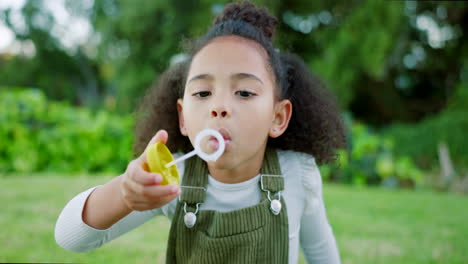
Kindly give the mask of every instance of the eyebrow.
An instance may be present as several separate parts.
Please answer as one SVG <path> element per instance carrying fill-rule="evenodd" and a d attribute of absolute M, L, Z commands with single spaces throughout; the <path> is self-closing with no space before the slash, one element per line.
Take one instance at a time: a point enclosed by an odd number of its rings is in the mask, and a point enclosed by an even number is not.
<path fill-rule="evenodd" d="M 256 76 L 252 74 L 248 73 L 236 73 L 231 75 L 231 79 L 239 80 L 246 79 L 252 79 L 258 81 L 263 84 L 264 84 L 262 80 Z M 206 80 L 211 81 L 214 79 L 213 75 L 207 74 L 200 74 L 191 78 L 188 82 L 194 81 L 197 80 Z"/>

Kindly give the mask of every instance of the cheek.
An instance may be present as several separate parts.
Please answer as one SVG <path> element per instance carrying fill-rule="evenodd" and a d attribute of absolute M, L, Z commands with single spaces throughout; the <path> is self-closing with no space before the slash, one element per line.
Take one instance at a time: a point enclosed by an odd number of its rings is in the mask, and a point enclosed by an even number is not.
<path fill-rule="evenodd" d="M 196 125 L 199 123 L 197 119 L 196 111 L 194 111 L 188 108 L 186 108 L 184 112 L 185 122 L 186 127 L 188 131 L 188 132 L 192 132 L 195 128 L 196 130 Z"/>
<path fill-rule="evenodd" d="M 270 101 L 265 100 L 263 101 L 259 101 L 255 106 L 250 108 L 246 106 L 243 110 L 243 123 L 247 124 L 242 126 L 250 131 L 253 131 L 255 135 L 261 135 L 269 130 L 272 123 L 273 113 L 273 108 Z"/>
<path fill-rule="evenodd" d="M 207 115 L 205 114 L 207 111 L 203 105 L 192 102 L 188 99 L 184 104 L 183 115 L 184 113 L 184 121 L 189 137 L 194 140 L 196 134 L 204 128 L 203 126 L 207 119 Z"/>

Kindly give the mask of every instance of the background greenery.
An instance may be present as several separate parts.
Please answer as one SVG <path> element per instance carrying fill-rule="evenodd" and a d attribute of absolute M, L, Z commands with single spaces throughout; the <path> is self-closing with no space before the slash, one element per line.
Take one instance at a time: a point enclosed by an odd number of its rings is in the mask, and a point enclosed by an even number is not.
<path fill-rule="evenodd" d="M 132 137 L 130 133 L 132 126 L 132 120 L 130 115 L 123 116 L 110 113 L 104 109 L 92 110 L 82 107 L 72 107 L 68 103 L 49 101 L 42 91 L 38 89 L 22 89 L 9 87 L 5 90 L 0 91 L 0 104 L 4 110 L 0 112 L 0 120 L 2 124 L 0 128 L 0 172 L 15 172 L 20 173 L 43 172 L 51 171 L 68 173 L 97 172 L 113 172 L 124 171 L 128 162 L 131 158 Z"/>
<path fill-rule="evenodd" d="M 460 2 L 420 1 L 304 1 L 252 1 L 266 7 L 279 19 L 275 43 L 278 48 L 299 54 L 315 73 L 319 75 L 336 95 L 350 128 L 350 147 L 343 153 L 342 164 L 324 170 L 331 172 L 329 179 L 353 183 L 381 184 L 388 177 L 387 183 L 397 180 L 398 185 L 415 186 L 424 181 L 417 168 L 437 175 L 439 168 L 438 145 L 446 143 L 458 176 L 466 175 L 468 160 L 468 144 L 464 137 L 468 120 L 465 116 L 468 106 L 468 47 L 466 39 L 468 4 Z M 0 18 L 15 34 L 18 44 L 29 46 L 32 51 L 18 54 L 0 54 L 0 90 L 10 90 L 14 87 L 35 87 L 56 111 L 51 115 L 35 114 L 31 117 L 40 125 L 32 125 L 23 119 L 15 120 L 17 114 L 8 112 L 22 105 L 13 103 L 4 104 L 1 115 L 7 115 L 11 123 L 3 128 L 3 139 L 16 141 L 0 149 L 0 172 L 24 171 L 121 171 L 130 156 L 128 146 L 131 142 L 131 114 L 144 92 L 171 63 L 183 57 L 181 41 L 201 36 L 209 27 L 211 22 L 228 1 L 205 0 L 175 1 L 140 1 L 138 5 L 129 0 L 64 1 L 65 9 L 71 17 L 87 20 L 91 28 L 87 41 L 72 45 L 64 43 L 62 36 L 67 33 L 49 8 L 52 2 L 47 0 L 26 0 L 21 9 L 0 8 Z M 58 142 L 57 137 L 69 142 L 62 148 L 50 146 L 49 142 Z M 118 147 L 118 153 L 99 146 L 92 141 Z M 48 153 L 55 153 L 54 159 L 42 158 L 48 155 L 38 155 L 43 149 Z M 73 119 L 75 110 L 81 122 L 64 121 Z M 67 157 L 63 165 L 55 165 L 61 157 Z M 56 124 L 43 129 L 44 123 Z M 30 100 L 16 96 L 17 100 Z"/>
<path fill-rule="evenodd" d="M 417 1 L 382 1 L 378 0 L 352 1 L 333 0 L 329 1 L 260 1 L 252 1 L 268 8 L 280 20 L 275 41 L 277 47 L 300 55 L 336 95 L 344 112 L 378 132 L 394 138 L 394 150 L 400 155 L 408 156 L 424 169 L 432 169 L 437 161 L 437 146 L 441 140 L 447 143 L 456 166 L 464 170 L 468 161 L 467 144 L 463 138 L 466 122 L 463 116 L 468 106 L 468 75 L 467 20 L 468 6 L 465 2 Z M 182 40 L 195 38 L 203 34 L 227 1 L 206 0 L 142 1 L 137 5 L 130 0 L 64 1 L 66 9 L 72 17 L 86 19 L 92 28 L 88 40 L 75 46 L 65 45 L 57 32 L 60 27 L 49 8 L 44 8 L 52 2 L 45 0 L 27 0 L 19 11 L 7 8 L 0 10 L 0 19 L 14 32 L 19 43 L 33 45 L 33 55 L 11 54 L 0 54 L 0 80 L 4 90 L 8 87 L 36 87 L 52 100 L 66 101 L 73 105 L 100 108 L 104 106 L 111 111 L 130 114 L 145 90 L 171 62 L 181 58 L 183 51 L 180 44 Z M 457 109 L 447 110 L 451 104 L 457 104 Z M 430 129 L 435 133 L 426 133 Z"/>

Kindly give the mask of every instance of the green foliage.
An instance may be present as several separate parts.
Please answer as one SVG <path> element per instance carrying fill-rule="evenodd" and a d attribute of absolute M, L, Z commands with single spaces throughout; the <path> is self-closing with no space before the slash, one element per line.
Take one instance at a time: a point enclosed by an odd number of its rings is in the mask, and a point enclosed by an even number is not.
<path fill-rule="evenodd" d="M 322 175 L 325 179 L 360 185 L 375 185 L 380 184 L 390 187 L 395 187 L 399 186 L 412 187 L 419 185 L 423 182 L 423 176 L 422 172 L 408 156 L 400 155 L 396 155 L 394 149 L 394 142 L 388 137 L 380 136 L 370 131 L 365 125 L 356 122 L 351 125 L 351 139 L 350 150 L 340 150 L 338 154 L 339 158 L 335 164 L 327 165 L 320 167 Z"/>
<path fill-rule="evenodd" d="M 275 40 L 276 46 L 281 50 L 297 53 L 321 77 L 336 94 L 341 106 L 372 125 L 381 126 L 396 120 L 410 122 L 415 122 L 440 110 L 462 75 L 462 63 L 468 56 L 466 41 L 466 17 L 468 9 L 455 2 L 427 1 L 381 1 L 377 0 L 355 1 L 332 0 L 324 1 L 307 1 L 252 0 L 258 5 L 267 7 L 279 20 Z M 180 44 L 183 39 L 201 37 L 210 26 L 213 19 L 229 0 L 164 0 L 158 1 L 146 0 L 136 1 L 126 0 L 64 1 L 66 10 L 72 17 L 88 21 L 92 28 L 86 42 L 70 44 L 56 32 L 65 32 L 66 28 L 56 18 L 43 0 L 27 0 L 19 11 L 0 8 L 0 20 L 15 33 L 17 40 L 30 49 L 29 56 L 0 56 L 0 80 L 7 86 L 32 86 L 44 90 L 49 99 L 65 100 L 80 105 L 96 105 L 109 96 L 117 98 L 118 111 L 131 112 L 142 94 L 170 64 L 171 58 L 181 52 Z M 440 40 L 434 42 L 434 35 Z"/>
<path fill-rule="evenodd" d="M 439 165 L 438 154 L 438 145 L 441 143 L 446 143 L 449 149 L 451 159 L 458 168 L 466 169 L 468 162 L 468 143 L 466 139 L 468 128 L 467 111 L 447 111 L 437 116 L 428 118 L 416 125 L 400 124 L 393 125 L 387 129 L 386 134 L 394 139 L 399 148 L 395 151 L 400 155 L 408 155 L 417 161 L 423 168 L 432 169 Z"/>
<path fill-rule="evenodd" d="M 468 128 L 468 84 L 462 81 L 455 89 L 455 93 L 450 97 L 445 110 L 433 116 L 427 118 L 416 124 L 395 123 L 384 129 L 383 132 L 386 136 L 392 138 L 398 147 L 394 149 L 396 154 L 408 156 L 415 160 L 420 167 L 424 169 L 436 169 L 439 165 L 438 148 L 441 143 L 447 144 L 449 151 L 450 157 L 456 168 L 463 170 L 468 169 L 468 142 L 466 139 Z"/>
<path fill-rule="evenodd" d="M 320 45 L 324 47 L 321 55 L 311 63 L 312 67 L 328 82 L 335 93 L 340 95 L 338 98 L 342 106 L 348 107 L 356 94 L 357 84 L 361 75 L 367 75 L 374 79 L 379 80 L 383 79 L 386 71 L 386 63 L 392 52 L 395 45 L 394 36 L 398 34 L 401 28 L 403 21 L 403 2 L 396 1 L 392 2 L 383 2 L 375 0 L 363 1 L 358 5 L 352 6 L 346 17 L 338 28 L 330 28 L 318 33 L 317 37 Z"/>
<path fill-rule="evenodd" d="M 367 169 L 358 177 L 341 173 L 341 178 L 351 182 L 378 182 L 387 177 L 391 179 L 397 168 L 406 168 L 409 158 L 424 168 L 432 168 L 437 162 L 437 146 L 440 141 L 446 141 L 454 161 L 460 166 L 468 162 L 467 146 L 464 134 L 466 123 L 464 116 L 467 111 L 468 99 L 466 86 L 456 84 L 467 83 L 468 76 L 467 18 L 468 8 L 454 2 L 428 1 L 381 1 L 377 0 L 355 1 L 332 0 L 328 1 L 307 1 L 252 0 L 258 5 L 267 7 L 279 20 L 274 44 L 282 51 L 290 51 L 299 55 L 337 96 L 342 108 L 373 127 L 382 128 L 394 122 L 405 123 L 390 125 L 389 132 L 382 132 L 394 141 L 390 156 L 385 153 L 381 137 L 365 137 L 365 144 L 358 142 L 355 151 L 374 154 L 356 154 Z M 57 32 L 66 32 L 44 0 L 26 0 L 20 10 L 0 7 L 0 20 L 14 33 L 16 38 L 23 46 L 24 54 L 0 54 L 0 86 L 38 87 L 49 99 L 66 101 L 76 105 L 96 106 L 116 102 L 116 109 L 124 113 L 131 112 L 141 95 L 170 63 L 171 59 L 182 51 L 180 44 L 182 40 L 202 36 L 228 0 L 210 0 L 138 1 L 124 0 L 64 1 L 66 10 L 72 17 L 87 20 L 92 27 L 88 41 L 68 46 Z M 61 131 L 57 114 L 50 113 L 56 117 L 53 133 L 45 118 L 35 122 L 44 126 L 36 131 L 25 121 L 11 121 L 2 128 L 0 139 L 31 138 L 35 140 L 14 142 L 0 141 L 2 157 L 6 157 L 7 144 L 17 144 L 16 150 L 8 150 L 9 161 L 0 163 L 0 170 L 46 170 L 50 161 L 32 151 L 18 155 L 21 149 L 44 145 L 44 138 L 59 137 Z M 93 134 L 74 127 L 80 124 L 68 121 L 71 127 L 67 135 L 85 135 L 93 139 Z M 72 109 L 64 104 L 45 103 L 47 110 L 66 112 L 57 108 Z M 91 116 L 89 111 L 76 109 L 71 115 Z M 359 160 L 350 153 L 347 167 L 351 167 Z M 97 165 L 82 164 L 90 170 L 97 170 Z M 109 156 L 105 152 L 92 160 L 97 160 Z M 45 150 L 55 153 L 54 147 L 45 146 Z M 115 118 L 105 113 L 105 120 Z M 434 42 L 434 35 L 442 38 Z M 362 150 L 360 144 L 369 145 Z"/>
<path fill-rule="evenodd" d="M 64 100 L 77 104 L 93 105 L 100 101 L 104 88 L 102 82 L 97 75 L 97 66 L 85 51 L 86 47 L 65 47 L 60 35 L 54 34 L 57 30 L 62 31 L 56 20 L 49 8 L 44 8 L 46 0 L 27 0 L 18 12 L 10 8 L 4 9 L 0 6 L 0 23 L 3 22 L 15 35 L 17 41 L 24 51 L 18 55 L 0 56 L 0 85 L 5 86 L 38 87 L 50 98 L 57 100 Z"/>
<path fill-rule="evenodd" d="M 45 171 L 54 172 L 71 172 L 75 173 L 90 172 L 122 172 L 131 158 L 132 130 L 132 120 L 130 116 L 117 116 L 103 110 L 93 112 L 84 108 L 72 107 L 66 103 L 49 101 L 45 97 L 44 93 L 37 89 L 4 88 L 0 93 L 0 124 L 0 172 L 12 172 L 25 173 Z"/>
<path fill-rule="evenodd" d="M 107 81 L 117 90 L 117 103 L 119 108 L 127 112 L 134 108 L 138 99 L 151 84 L 169 65 L 171 57 L 181 52 L 181 40 L 197 35 L 201 35 L 212 18 L 211 7 L 213 1 L 141 1 L 137 6 L 133 0 L 95 0 L 90 20 L 96 31 L 100 33 L 101 39 L 98 49 L 98 60 L 112 68 L 112 73 Z"/>

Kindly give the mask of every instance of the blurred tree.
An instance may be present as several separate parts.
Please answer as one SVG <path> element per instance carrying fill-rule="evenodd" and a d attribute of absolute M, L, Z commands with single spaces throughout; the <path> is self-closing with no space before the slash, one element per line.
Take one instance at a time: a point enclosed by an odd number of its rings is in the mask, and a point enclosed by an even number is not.
<path fill-rule="evenodd" d="M 402 1 L 384 1 L 376 0 L 356 1 L 258 0 L 253 2 L 268 7 L 280 20 L 275 42 L 278 48 L 298 53 L 336 94 L 343 109 L 351 112 L 354 117 L 377 126 L 385 125 L 395 121 L 416 122 L 441 111 L 460 84 L 468 78 L 467 68 L 462 66 L 468 55 L 466 42 L 468 5 L 460 2 Z M 117 97 L 120 111 L 130 112 L 144 91 L 182 50 L 179 45 L 183 39 L 198 37 L 205 33 L 213 19 L 229 1 L 206 0 L 142 1 L 120 0 L 66 1 L 67 10 L 73 15 L 88 18 L 93 27 L 92 38 L 96 40 L 96 56 L 90 56 L 85 47 L 80 47 L 74 51 L 64 48 L 50 30 L 55 19 L 43 6 L 43 1 L 28 0 L 22 10 L 26 26 L 21 28 L 11 22 L 8 10 L 2 12 L 3 18 L 21 41 L 31 40 L 36 50 L 35 55 L 29 58 L 17 57 L 3 60 L 0 76 L 5 84 L 39 86 L 49 95 L 56 98 L 74 98 L 75 103 L 108 95 Z"/>
<path fill-rule="evenodd" d="M 468 14 L 468 4 L 458 2 L 412 1 L 386 1 L 368 0 L 366 1 L 325 1 L 321 2 L 295 1 L 283 3 L 281 16 L 284 23 L 280 26 L 281 46 L 301 55 L 310 65 L 313 71 L 319 74 L 336 94 L 342 107 L 349 110 L 357 118 L 377 126 L 388 124 L 394 121 L 415 122 L 443 110 L 459 83 L 466 82 L 468 71 L 462 65 L 468 58 L 467 32 Z"/>
<path fill-rule="evenodd" d="M 210 6 L 207 1 L 142 1 L 138 4 L 130 0 L 96 0 L 91 15 L 91 20 L 96 31 L 100 34 L 101 40 L 99 47 L 99 59 L 109 76 L 109 85 L 115 88 L 119 106 L 127 111 L 135 106 L 136 100 L 142 95 L 144 91 L 158 75 L 168 67 L 171 57 L 180 51 L 179 44 L 182 39 L 198 28 L 192 25 L 200 25 L 203 17 L 209 17 Z"/>
<path fill-rule="evenodd" d="M 428 169 L 437 157 L 436 151 L 440 140 L 446 142 L 457 164 L 466 164 L 468 146 L 462 128 L 467 127 L 468 97 L 467 89 L 468 77 L 468 3 L 456 1 L 390 1 L 372 0 L 350 1 L 338 0 L 320 1 L 298 0 L 252 0 L 259 5 L 266 6 L 280 21 L 277 30 L 275 44 L 277 48 L 297 53 L 337 96 L 343 110 L 351 113 L 353 119 L 361 120 L 379 129 L 384 129 L 395 138 L 397 154 L 411 156 Z M 120 112 L 131 112 L 146 89 L 171 62 L 180 58 L 182 40 L 202 36 L 210 26 L 213 19 L 230 0 L 162 0 L 158 1 L 102 0 L 64 1 L 70 15 L 88 20 L 91 26 L 89 41 L 71 48 L 63 45 L 63 38 L 75 35 L 73 31 L 56 32 L 57 21 L 46 6 L 58 2 L 39 0 L 27 0 L 18 17 L 10 9 L 0 10 L 0 18 L 14 33 L 27 52 L 23 55 L 0 54 L 0 85 L 39 87 L 50 98 L 68 100 L 76 104 L 96 105 L 116 102 Z"/>
<path fill-rule="evenodd" d="M 16 16 L 12 19 L 12 9 L 0 10 L 0 17 L 14 33 L 17 40 L 27 47 L 27 55 L 5 56 L 0 60 L 0 75 L 1 85 L 12 86 L 22 86 L 37 87 L 41 89 L 50 97 L 54 99 L 65 100 L 78 104 L 92 104 L 98 102 L 102 93 L 101 89 L 102 85 L 97 75 L 97 64 L 86 55 L 80 47 L 76 51 L 72 51 L 63 46 L 58 36 L 52 34 L 53 28 L 56 23 L 54 16 L 45 8 L 43 0 L 27 0 L 21 10 L 21 17 Z"/>
<path fill-rule="evenodd" d="M 463 140 L 467 123 L 468 101 L 466 90 L 468 79 L 468 47 L 467 42 L 468 6 L 465 2 L 421 1 L 386 1 L 369 0 L 365 1 L 324 1 L 320 3 L 315 2 L 308 4 L 304 1 L 297 1 L 281 7 L 283 23 L 279 34 L 285 36 L 280 42 L 284 48 L 290 49 L 305 58 L 312 70 L 322 77 L 337 96 L 342 107 L 352 113 L 353 117 L 379 128 L 387 130 L 389 135 L 395 137 L 398 155 L 408 155 L 416 159 L 420 165 L 427 169 L 437 164 L 437 146 L 442 141 L 448 144 L 455 161 L 461 167 L 465 167 L 468 160 L 468 143 Z M 457 105 L 455 111 L 452 105 Z"/>

